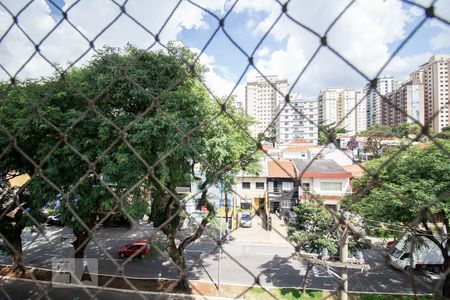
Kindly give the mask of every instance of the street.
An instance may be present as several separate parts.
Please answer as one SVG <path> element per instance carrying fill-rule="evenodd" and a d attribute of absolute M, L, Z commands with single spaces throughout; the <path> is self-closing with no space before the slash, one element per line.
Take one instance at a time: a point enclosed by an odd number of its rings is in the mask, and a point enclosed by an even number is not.
<path fill-rule="evenodd" d="M 291 258 L 295 248 L 286 241 L 279 240 L 275 243 L 264 239 L 259 242 L 246 243 L 239 235 L 251 233 L 254 237 L 260 230 L 262 235 L 278 233 L 273 231 L 269 233 L 255 226 L 251 229 L 240 228 L 223 247 L 219 276 L 219 250 L 211 238 L 205 237 L 189 246 L 186 251 L 186 255 L 190 279 L 205 281 L 217 284 L 219 277 L 222 284 L 253 285 L 258 277 L 261 286 L 274 287 L 301 287 L 306 268 L 306 263 Z M 119 259 L 117 253 L 118 248 L 125 244 L 142 238 L 153 233 L 152 225 L 142 224 L 136 229 L 117 228 L 100 229 L 97 233 L 94 241 L 90 242 L 85 255 L 90 258 L 98 258 L 98 269 L 100 274 L 121 274 L 119 268 L 123 263 L 123 273 L 127 276 L 149 278 L 177 278 L 177 269 L 168 258 L 155 252 L 145 259 Z M 415 288 L 417 293 L 433 293 L 438 280 L 418 273 L 411 277 L 407 274 L 386 265 L 382 251 L 373 249 L 364 252 L 365 261 L 372 267 L 367 275 L 358 270 L 349 270 L 349 291 L 358 291 L 388 293 L 413 293 Z M 70 257 L 74 254 L 71 243 L 73 236 L 69 228 L 57 227 L 46 227 L 46 236 L 51 242 L 50 244 L 42 235 L 28 231 L 23 234 L 24 250 L 24 262 L 28 266 L 51 268 L 52 257 Z M 339 287 L 339 269 L 314 266 L 311 273 L 309 288 L 335 290 Z M 157 244 L 164 240 L 159 232 L 152 241 Z M 10 263 L 10 258 L 2 257 L 0 263 Z M 414 284 L 411 278 L 415 279 Z"/>

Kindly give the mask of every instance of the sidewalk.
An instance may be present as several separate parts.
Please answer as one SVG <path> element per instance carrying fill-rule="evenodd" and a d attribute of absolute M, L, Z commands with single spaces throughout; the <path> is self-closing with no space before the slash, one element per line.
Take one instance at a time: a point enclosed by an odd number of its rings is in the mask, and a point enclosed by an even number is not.
<path fill-rule="evenodd" d="M 266 231 L 262 226 L 262 221 L 259 216 L 255 215 L 252 220 L 252 228 L 239 228 L 231 233 L 230 242 L 234 243 L 259 244 L 280 244 L 287 245 L 291 244 L 287 240 L 287 228 L 277 216 L 272 214 L 272 231 Z"/>

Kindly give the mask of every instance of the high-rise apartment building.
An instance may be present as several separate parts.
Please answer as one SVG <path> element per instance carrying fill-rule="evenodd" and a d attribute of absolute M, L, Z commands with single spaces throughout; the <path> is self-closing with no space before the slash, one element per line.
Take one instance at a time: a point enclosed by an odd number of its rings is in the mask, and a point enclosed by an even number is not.
<path fill-rule="evenodd" d="M 318 109 L 319 119 L 324 125 L 335 124 L 335 126 L 338 122 L 337 110 L 338 104 L 338 100 L 339 94 L 345 89 L 339 89 L 332 88 L 326 89 L 321 90 L 318 99 Z"/>
<path fill-rule="evenodd" d="M 382 110 L 383 100 L 381 96 L 383 96 L 388 93 L 392 92 L 393 88 L 393 84 L 394 84 L 392 76 L 384 76 L 377 79 L 377 83 L 376 90 L 370 88 L 370 83 L 366 85 L 364 89 L 364 93 L 367 99 L 367 126 L 371 126 L 377 124 L 382 124 Z"/>
<path fill-rule="evenodd" d="M 424 88 L 418 79 L 411 79 L 402 83 L 395 89 L 392 92 L 385 95 L 386 101 L 383 101 L 381 108 L 381 125 L 393 127 L 401 123 L 411 123 L 417 121 L 424 124 Z"/>
<path fill-rule="evenodd" d="M 349 135 L 356 135 L 356 133 L 366 129 L 367 119 L 366 111 L 367 109 L 367 104 L 365 96 L 364 98 L 362 92 L 349 89 L 325 89 L 320 92 L 318 99 L 319 121 L 326 125 L 333 124 L 341 128 L 346 129 Z"/>
<path fill-rule="evenodd" d="M 449 120 L 450 100 L 449 95 L 450 59 L 450 55 L 433 55 L 427 64 L 420 66 L 419 70 L 412 73 L 411 76 L 420 77 L 423 83 L 424 93 L 424 118 L 425 124 L 429 125 L 432 130 L 439 132 L 443 128 L 450 125 Z"/>
<path fill-rule="evenodd" d="M 250 128 L 254 136 L 264 132 L 269 126 L 276 116 L 278 106 L 280 103 L 284 103 L 288 88 L 287 80 L 280 80 L 277 75 L 263 77 L 259 76 L 253 81 L 247 82 L 245 93 L 245 110 L 248 115 L 256 119 L 256 124 L 252 125 Z"/>
<path fill-rule="evenodd" d="M 367 98 L 365 94 L 361 91 L 357 91 L 355 95 L 356 99 L 357 106 L 355 110 L 356 112 L 356 133 L 358 133 L 367 129 Z"/>
<path fill-rule="evenodd" d="M 308 141 L 314 144 L 318 144 L 318 104 L 317 99 L 306 99 L 298 98 L 290 101 L 290 105 L 279 104 L 279 115 L 277 119 L 276 136 L 277 142 L 281 143 L 290 142 L 297 139 Z"/>

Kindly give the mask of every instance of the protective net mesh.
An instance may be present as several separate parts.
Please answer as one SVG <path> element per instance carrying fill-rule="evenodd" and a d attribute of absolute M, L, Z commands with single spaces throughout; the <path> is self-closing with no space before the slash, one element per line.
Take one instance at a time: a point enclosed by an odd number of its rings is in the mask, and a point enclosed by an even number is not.
<path fill-rule="evenodd" d="M 15 299 L 20 289 L 29 291 L 29 297 L 59 299 L 67 292 L 81 298 L 98 298 L 123 293 L 110 288 L 129 290 L 135 298 L 182 297 L 183 287 L 199 297 L 218 295 L 239 298 L 257 293 L 276 300 L 285 296 L 269 287 L 324 290 L 323 298 L 355 292 L 422 294 L 441 295 L 450 268 L 428 271 L 411 269 L 395 270 L 390 266 L 388 251 L 403 262 L 421 258 L 404 255 L 425 248 L 448 253 L 448 244 L 449 178 L 449 137 L 429 130 L 441 113 L 431 107 L 424 123 L 405 107 L 379 89 L 380 78 L 409 41 L 430 21 L 448 29 L 449 20 L 435 13 L 434 2 L 426 6 L 408 0 L 398 1 L 420 15 L 377 72 L 369 77 L 359 62 L 352 62 L 342 50 L 329 41 L 346 37 L 333 37 L 333 30 L 359 1 L 351 1 L 330 19 L 326 30 L 318 30 L 298 19 L 292 9 L 299 9 L 298 3 L 274 1 L 275 11 L 265 21 L 265 30 L 252 48 L 233 37 L 236 27 L 234 15 L 242 1 L 227 2 L 220 14 L 202 1 L 178 1 L 165 10 L 152 2 L 152 9 L 158 11 L 159 26 L 151 26 L 143 12 L 129 1 L 99 1 L 90 9 L 98 9 L 98 19 L 82 19 L 83 0 L 62 4 L 57 0 L 0 3 L 1 20 L 0 45 L 0 65 L 2 80 L 0 92 L 0 151 L 1 179 L 0 236 L 3 256 L 0 298 Z M 281 158 L 270 146 L 283 112 L 290 111 L 319 132 L 325 141 L 341 148 L 333 133 L 371 97 L 376 97 L 400 119 L 416 124 L 416 131 L 398 145 L 385 145 L 386 135 L 374 134 L 365 140 L 371 155 L 382 157 L 374 163 L 357 161 L 350 151 L 337 151 L 365 174 L 348 191 L 339 211 L 326 204 L 324 212 L 312 211 L 323 225 L 299 227 L 298 220 L 303 214 L 298 210 L 292 225 L 289 215 L 281 213 L 280 196 L 288 202 L 328 203 L 325 196 L 310 192 L 305 179 L 327 154 L 331 146 L 319 148 L 309 160 L 297 161 Z M 308 74 L 323 51 L 330 53 L 341 64 L 363 78 L 367 85 L 362 97 L 333 124 L 326 127 L 294 103 L 294 91 Z M 273 30 L 287 24 L 308 33 L 317 44 L 286 89 L 281 89 L 255 62 Z M 251 122 L 236 105 L 235 95 L 250 69 L 275 91 L 281 105 L 264 130 L 256 136 L 251 133 Z M 243 58 L 242 72 L 225 97 L 220 97 L 205 81 L 203 63 L 208 49 L 217 39 L 229 46 L 221 51 L 236 52 Z M 192 13 L 205 15 L 217 24 L 200 38 L 202 46 L 193 52 L 162 38 L 178 22 L 186 22 Z M 72 258 L 97 258 L 96 286 L 92 286 L 75 276 L 69 285 L 50 283 L 52 260 Z M 440 166 L 429 166 L 429 181 L 416 181 L 428 187 L 394 185 L 388 174 L 398 172 L 399 179 L 409 173 L 399 161 L 406 158 L 420 169 L 413 177 L 427 170 L 426 154 Z M 125 39 L 141 47 L 104 48 L 106 38 L 124 33 L 118 29 L 125 24 L 134 30 L 125 34 Z M 392 214 L 398 217 L 398 222 L 383 221 L 376 209 L 378 197 L 392 202 Z M 401 253 L 399 243 L 385 245 L 371 236 L 382 234 L 411 237 Z M 263 196 L 256 202 L 243 194 L 256 177 Z M 36 5 L 52 9 L 53 21 L 37 20 L 32 13 Z M 320 247 L 334 249 L 339 253 L 307 253 L 314 241 L 328 239 Z M 372 214 L 363 216 L 343 211 L 356 212 L 369 203 L 374 206 Z M 56 62 L 56 53 L 66 52 L 69 63 Z M 30 79 L 30 73 L 49 76 L 49 68 L 54 75 L 38 80 Z M 246 209 L 251 211 L 248 230 L 243 227 Z M 365 253 L 347 258 L 347 247 Z M 15 281 L 7 276 L 15 273 L 29 280 Z M 25 50 L 15 44 L 18 39 L 29 43 Z M 66 44 L 51 43 L 62 35 Z M 191 279 L 176 283 L 162 278 Z M 209 287 L 222 285 L 223 294 Z M 447 94 L 441 104 L 448 107 L 449 99 Z M 270 174 L 263 175 L 260 161 Z M 89 23 L 94 30 L 82 30 Z M 129 229 L 111 227 L 126 224 Z M 276 169 L 279 176 L 269 177 Z M 308 4 L 299 8 L 308 11 Z"/>

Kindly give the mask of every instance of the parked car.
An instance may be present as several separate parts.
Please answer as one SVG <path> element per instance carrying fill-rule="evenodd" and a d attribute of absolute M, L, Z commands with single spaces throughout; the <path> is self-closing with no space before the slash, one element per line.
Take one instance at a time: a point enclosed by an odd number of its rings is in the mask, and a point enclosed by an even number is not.
<path fill-rule="evenodd" d="M 251 213 L 249 212 L 243 212 L 241 218 L 240 223 L 240 227 L 249 228 L 252 226 L 252 220 Z"/>
<path fill-rule="evenodd" d="M 283 217 L 283 222 L 286 224 L 292 224 L 296 223 L 298 214 L 293 211 L 286 211 Z"/>
<path fill-rule="evenodd" d="M 132 243 L 121 246 L 118 253 L 119 257 L 122 258 L 129 257 L 135 254 L 133 257 L 137 257 L 142 259 L 143 257 L 151 251 L 151 247 L 148 242 L 149 241 L 143 240 L 139 240 Z"/>

